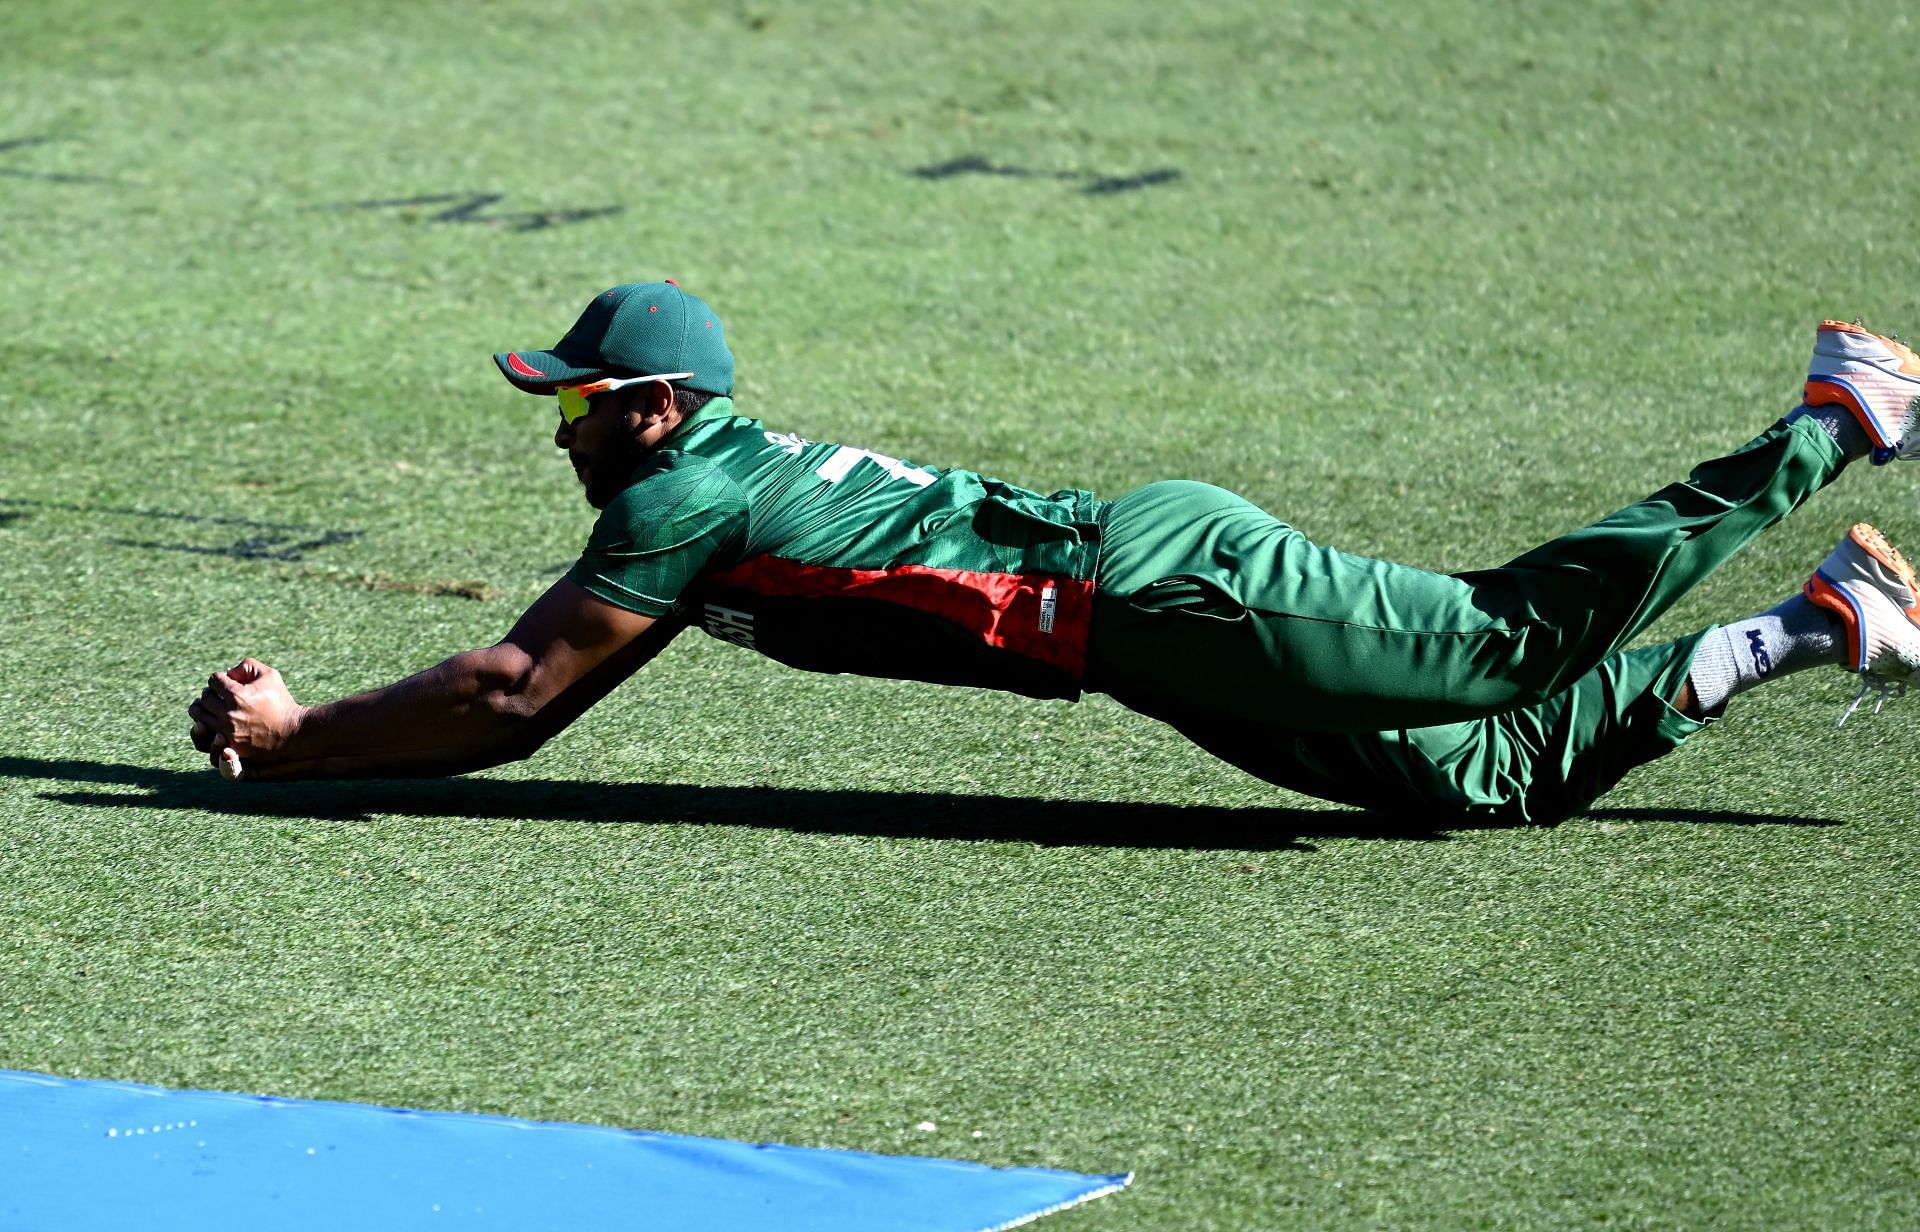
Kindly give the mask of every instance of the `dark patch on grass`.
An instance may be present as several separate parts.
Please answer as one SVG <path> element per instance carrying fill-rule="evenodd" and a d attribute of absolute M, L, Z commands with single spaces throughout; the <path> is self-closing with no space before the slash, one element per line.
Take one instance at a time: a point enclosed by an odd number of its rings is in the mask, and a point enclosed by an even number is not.
<path fill-rule="evenodd" d="M 42 798 L 83 807 L 195 810 L 250 818 L 265 816 L 344 822 L 369 820 L 378 815 L 597 823 L 730 825 L 819 834 L 1152 849 L 1315 850 L 1306 838 L 1444 841 L 1431 813 L 1417 818 L 1355 811 L 1083 801 L 950 793 L 543 780 L 444 779 L 232 785 L 208 770 L 183 771 L 69 759 L 0 758 L 0 777 L 132 786 L 144 793 L 48 792 Z M 1619 820 L 1732 825 L 1834 826 L 1833 820 L 1697 809 L 1633 809 L 1594 814 Z M 1452 829 L 1518 828 L 1461 820 Z"/>
<path fill-rule="evenodd" d="M 15 168 L 0 168 L 0 176 L 59 183 L 109 183 L 113 181 L 107 177 L 84 175 L 38 172 Z M 38 135 L 0 141 L 0 153 L 4 153 L 51 143 L 59 139 L 50 136 Z"/>
<path fill-rule="evenodd" d="M 20 509 L 41 509 L 147 521 L 244 528 L 265 533 L 246 535 L 228 544 L 201 545 L 109 536 L 105 541 L 122 547 L 244 559 L 259 559 L 290 562 L 305 561 L 308 552 L 352 541 L 367 533 L 361 530 L 329 529 L 310 525 L 278 523 L 243 518 L 182 513 L 159 510 L 9 498 L 0 499 L 0 516 L 9 519 L 21 517 Z"/>
<path fill-rule="evenodd" d="M 912 169 L 911 174 L 919 178 L 934 180 L 946 179 L 966 174 L 976 174 L 1014 178 L 1039 178 L 1062 179 L 1073 178 L 1073 173 L 1047 172 L 1010 165 L 997 165 L 978 155 L 967 155 L 945 162 Z"/>
<path fill-rule="evenodd" d="M 1130 191 L 1159 184 L 1168 183 L 1180 178 L 1182 174 L 1178 169 L 1163 168 L 1127 177 L 1101 177 L 1081 190 L 1086 195 L 1107 195 Z"/>
<path fill-rule="evenodd" d="M 1571 820 L 1611 821 L 1629 823 L 1669 823 L 1747 825 L 1775 824 L 1823 827 L 1839 826 L 1844 823 L 1831 819 L 1797 817 L 1763 814 L 1733 813 L 1714 810 L 1679 808 L 1670 809 L 1641 807 L 1637 808 L 1594 808 L 1575 815 Z"/>
<path fill-rule="evenodd" d="M 329 531 L 302 541 L 293 541 L 291 536 L 274 534 L 245 537 L 229 544 L 212 546 L 113 538 L 105 540 L 114 545 L 145 550 L 162 551 L 250 560 L 268 560 L 282 562 L 304 562 L 308 552 L 350 541 L 361 536 L 363 531 Z"/>
<path fill-rule="evenodd" d="M 27 516 L 25 509 L 39 509 L 151 521 L 240 528 L 257 531 L 224 544 L 194 544 L 122 537 L 107 537 L 104 541 L 124 548 L 302 564 L 314 551 L 347 543 L 364 536 L 365 531 L 271 522 L 235 517 L 181 513 L 159 510 L 8 498 L 0 498 L 0 528 Z M 480 580 L 448 580 L 414 581 L 371 575 L 353 575 L 337 579 L 372 590 L 402 591 L 421 595 L 487 601 L 500 598 L 501 592 Z"/>
<path fill-rule="evenodd" d="M 111 506 L 16 498 L 0 497 L 0 508 L 34 509 L 128 517 L 150 520 L 166 520 L 194 524 L 248 527 L 268 530 L 311 531 L 319 528 L 306 524 L 281 523 L 229 516 L 183 513 L 145 508 Z M 364 532 L 349 532 L 356 535 Z"/>
<path fill-rule="evenodd" d="M 108 178 L 100 176 L 37 172 L 8 168 L 0 168 L 0 176 L 56 183 L 102 184 L 115 182 Z"/>
<path fill-rule="evenodd" d="M 1085 195 L 1111 195 L 1172 182 L 1181 178 L 1183 172 L 1173 168 L 1162 168 L 1127 176 L 1109 175 L 1093 172 L 1043 170 L 1007 164 L 996 164 L 979 155 L 967 155 L 943 162 L 912 169 L 908 174 L 927 180 L 943 180 L 971 174 L 999 177 L 1064 181 L 1092 181 L 1080 190 Z"/>
<path fill-rule="evenodd" d="M 447 597 L 486 602 L 501 598 L 501 592 L 480 580 L 442 581 L 411 581 L 369 575 L 354 577 L 344 577 L 337 579 L 375 591 L 396 591 L 432 597 Z"/>
<path fill-rule="evenodd" d="M 391 199 L 380 199 L 341 203 L 318 208 L 340 210 L 400 210 L 404 219 L 446 224 L 477 224 L 518 232 L 541 230 L 617 214 L 625 209 L 619 205 L 574 209 L 488 212 L 507 195 L 499 192 L 466 193 L 452 192 Z M 437 205 L 447 207 L 422 216 L 423 208 Z"/>

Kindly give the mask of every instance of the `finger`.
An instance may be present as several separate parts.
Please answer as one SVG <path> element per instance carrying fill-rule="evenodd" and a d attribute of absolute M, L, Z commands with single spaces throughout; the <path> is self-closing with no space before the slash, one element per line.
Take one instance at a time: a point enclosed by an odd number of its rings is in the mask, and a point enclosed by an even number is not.
<path fill-rule="evenodd" d="M 278 672 L 268 665 L 256 659 L 249 657 L 244 659 L 229 673 L 232 678 L 240 683 L 251 683 L 278 677 Z"/>
<path fill-rule="evenodd" d="M 217 732 L 224 732 L 230 729 L 231 706 L 222 699 L 212 698 L 204 695 L 189 705 L 188 713 L 195 723 L 212 729 Z"/>
<path fill-rule="evenodd" d="M 190 731 L 190 741 L 197 750 L 204 752 L 210 752 L 212 748 L 213 733 L 211 728 L 205 724 L 195 721 Z"/>

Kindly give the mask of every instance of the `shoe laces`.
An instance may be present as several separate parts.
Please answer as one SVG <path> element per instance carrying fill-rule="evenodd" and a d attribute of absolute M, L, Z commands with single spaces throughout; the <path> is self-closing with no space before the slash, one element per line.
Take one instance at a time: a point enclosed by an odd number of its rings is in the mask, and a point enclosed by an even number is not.
<path fill-rule="evenodd" d="M 1904 697 L 1909 687 L 1908 680 L 1871 672 L 1863 672 L 1859 690 L 1835 726 L 1843 727 L 1859 708 L 1870 692 L 1877 696 L 1871 714 L 1878 716 L 1888 701 Z"/>
<path fill-rule="evenodd" d="M 1909 403 L 1903 425 L 1903 439 L 1893 448 L 1892 459 L 1909 460 L 1920 456 L 1920 397 L 1916 397 Z"/>

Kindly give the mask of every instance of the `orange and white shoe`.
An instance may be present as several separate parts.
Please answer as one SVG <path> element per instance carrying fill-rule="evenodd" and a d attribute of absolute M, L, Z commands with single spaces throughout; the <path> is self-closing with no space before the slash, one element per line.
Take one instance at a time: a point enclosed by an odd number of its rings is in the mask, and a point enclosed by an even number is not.
<path fill-rule="evenodd" d="M 1892 697 L 1902 696 L 1909 686 L 1920 684 L 1920 580 L 1913 566 L 1873 526 L 1863 523 L 1853 526 L 1805 585 L 1804 593 L 1811 602 L 1835 613 L 1846 628 L 1850 669 L 1863 675 L 1861 690 L 1840 721 L 1843 725 L 1870 690 L 1879 692 L 1875 713 Z"/>
<path fill-rule="evenodd" d="M 1826 320 L 1819 327 L 1803 396 L 1808 406 L 1842 405 L 1849 409 L 1873 439 L 1872 461 L 1878 466 L 1892 460 L 1920 457 L 1920 356 L 1896 337 L 1873 334 L 1860 324 Z"/>

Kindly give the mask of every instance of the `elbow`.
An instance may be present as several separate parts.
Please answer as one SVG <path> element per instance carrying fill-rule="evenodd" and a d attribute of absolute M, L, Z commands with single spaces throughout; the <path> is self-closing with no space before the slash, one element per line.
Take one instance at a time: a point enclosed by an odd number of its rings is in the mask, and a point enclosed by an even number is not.
<path fill-rule="evenodd" d="M 504 642 L 483 652 L 477 708 L 487 713 L 492 747 L 503 760 L 524 760 L 533 756 L 547 741 L 566 727 L 579 710 L 564 703 L 565 689 L 556 690 L 552 679 L 544 679 L 537 660 L 512 642 Z"/>
<path fill-rule="evenodd" d="M 530 690 L 535 664 L 525 652 L 507 642 L 474 654 L 478 688 L 473 707 L 485 716 L 490 745 L 505 760 L 524 760 L 536 751 L 553 732 L 542 721 L 540 702 Z"/>

